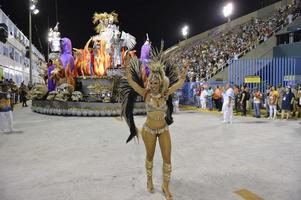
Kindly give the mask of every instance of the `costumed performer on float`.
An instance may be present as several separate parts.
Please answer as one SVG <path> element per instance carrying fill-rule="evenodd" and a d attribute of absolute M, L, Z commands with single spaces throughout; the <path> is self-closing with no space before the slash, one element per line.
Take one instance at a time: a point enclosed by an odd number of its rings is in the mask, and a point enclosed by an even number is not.
<path fill-rule="evenodd" d="M 47 83 L 48 87 L 48 92 L 55 91 L 56 87 L 56 84 L 54 79 L 51 79 L 51 74 L 54 69 L 55 69 L 55 65 L 54 65 L 52 60 L 50 59 L 47 66 L 48 66 L 47 73 L 48 85 Z"/>
<path fill-rule="evenodd" d="M 145 81 L 146 79 L 149 75 L 150 74 L 150 70 L 148 66 L 148 62 L 150 61 L 150 54 L 151 50 L 152 46 L 151 48 L 151 43 L 149 37 L 148 33 L 147 35 L 146 33 L 147 38 L 143 45 L 142 44 L 141 50 L 140 61 L 142 62 L 144 69 L 143 67 L 145 77 L 143 77 Z"/>
<path fill-rule="evenodd" d="M 142 130 L 142 138 L 144 142 L 146 150 L 146 159 L 145 164 L 147 176 L 147 190 L 152 193 L 154 189 L 152 178 L 153 160 L 157 138 L 159 141 L 163 159 L 163 180 L 162 189 L 167 200 L 172 200 L 173 196 L 169 190 L 169 184 L 171 173 L 171 142 L 169 130 L 169 126 L 173 121 L 171 114 L 173 109 L 172 104 L 168 103 L 173 93 L 178 89 L 182 87 L 185 81 L 188 65 L 185 63 L 179 78 L 178 76 L 177 69 L 165 62 L 163 51 L 163 46 L 159 52 L 153 49 L 151 53 L 151 59 L 148 65 L 150 68 L 150 74 L 147 80 L 146 88 L 144 85 L 141 74 L 141 63 L 137 58 L 133 58 L 130 63 L 130 65 L 127 69 L 127 79 L 122 79 L 120 85 L 121 96 L 123 97 L 122 102 L 122 114 L 130 128 L 131 133 L 127 141 L 128 143 L 133 137 L 138 136 L 136 127 L 134 121 L 133 113 L 134 103 L 138 94 L 144 98 L 147 114 L 147 118 Z"/>
<path fill-rule="evenodd" d="M 131 35 L 122 31 L 121 33 L 119 30 L 116 30 L 115 29 L 113 38 L 111 40 L 111 44 L 113 48 L 113 68 L 118 68 L 116 67 L 121 66 L 123 58 L 122 57 L 122 48 L 126 47 L 129 51 L 133 49 L 136 43 L 136 38 Z"/>
<path fill-rule="evenodd" d="M 72 47 L 71 40 L 68 38 L 62 38 L 60 41 L 61 52 L 60 57 L 60 63 L 61 63 L 64 70 L 65 70 L 65 74 L 66 82 L 71 85 L 75 86 L 74 73 L 74 58 L 72 55 Z"/>

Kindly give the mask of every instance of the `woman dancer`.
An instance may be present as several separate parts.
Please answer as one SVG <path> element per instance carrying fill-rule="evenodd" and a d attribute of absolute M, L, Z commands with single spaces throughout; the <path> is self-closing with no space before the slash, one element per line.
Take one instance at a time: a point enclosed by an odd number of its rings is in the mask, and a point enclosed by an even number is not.
<path fill-rule="evenodd" d="M 152 50 L 152 55 L 151 60 L 148 64 L 150 68 L 150 74 L 146 81 L 146 88 L 144 88 L 141 73 L 141 64 L 138 59 L 133 59 L 127 69 L 127 81 L 122 83 L 127 82 L 134 92 L 124 85 L 126 84 L 121 84 L 121 94 L 124 98 L 122 99 L 123 109 L 122 117 L 124 116 L 129 126 L 130 126 L 131 134 L 127 141 L 127 142 L 137 135 L 137 131 L 133 119 L 133 104 L 130 102 L 134 102 L 137 94 L 141 95 L 144 99 L 147 115 L 142 131 L 142 138 L 144 142 L 146 150 L 146 159 L 145 164 L 147 176 L 147 190 L 152 193 L 154 189 L 152 178 L 153 160 L 157 139 L 159 143 L 163 159 L 163 179 L 162 190 L 164 193 L 167 200 L 172 200 L 173 198 L 171 193 L 169 190 L 169 184 L 171 172 L 171 140 L 168 125 L 172 124 L 171 112 L 172 114 L 172 101 L 171 96 L 177 89 L 181 88 L 185 80 L 188 66 L 186 62 L 178 79 L 177 68 L 174 68 L 164 62 L 163 53 Z"/>

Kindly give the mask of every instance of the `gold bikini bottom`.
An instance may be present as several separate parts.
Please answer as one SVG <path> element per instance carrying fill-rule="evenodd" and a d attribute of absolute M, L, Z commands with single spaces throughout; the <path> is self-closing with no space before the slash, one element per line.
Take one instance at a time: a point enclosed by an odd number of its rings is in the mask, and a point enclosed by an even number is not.
<path fill-rule="evenodd" d="M 165 120 L 165 115 L 161 116 L 162 115 L 158 115 L 154 116 L 149 114 L 146 116 L 152 120 L 158 121 Z"/>
<path fill-rule="evenodd" d="M 169 129 L 168 125 L 166 125 L 162 128 L 151 128 L 145 123 L 143 126 L 143 130 L 148 133 L 155 135 L 159 135 L 169 130 Z"/>

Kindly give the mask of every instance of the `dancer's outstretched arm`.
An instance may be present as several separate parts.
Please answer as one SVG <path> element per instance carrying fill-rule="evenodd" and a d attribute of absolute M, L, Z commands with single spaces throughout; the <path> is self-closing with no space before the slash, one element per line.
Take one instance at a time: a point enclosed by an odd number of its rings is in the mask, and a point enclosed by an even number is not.
<path fill-rule="evenodd" d="M 188 68 L 188 63 L 185 63 L 183 68 L 181 72 L 181 74 L 178 81 L 175 84 L 168 88 L 167 95 L 168 96 L 172 94 L 177 90 L 182 87 L 185 81 Z"/>
<path fill-rule="evenodd" d="M 146 89 L 141 87 L 140 85 L 133 80 L 130 72 L 130 68 L 128 66 L 127 68 L 127 79 L 129 84 L 137 93 L 143 97 L 145 97 L 146 91 Z"/>

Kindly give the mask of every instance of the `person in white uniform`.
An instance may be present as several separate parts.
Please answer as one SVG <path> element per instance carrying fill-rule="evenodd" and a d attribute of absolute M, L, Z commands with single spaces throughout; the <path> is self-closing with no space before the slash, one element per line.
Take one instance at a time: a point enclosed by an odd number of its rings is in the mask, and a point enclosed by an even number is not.
<path fill-rule="evenodd" d="M 234 91 L 231 87 L 230 84 L 226 84 L 225 90 L 226 90 L 224 95 L 223 108 L 223 122 L 226 123 L 232 123 L 233 115 L 234 96 Z"/>
<path fill-rule="evenodd" d="M 175 92 L 173 98 L 174 113 L 179 113 L 179 94 L 176 93 L 178 92 Z"/>
<path fill-rule="evenodd" d="M 13 119 L 11 101 L 11 92 L 0 89 L 0 131 L 9 133 L 13 132 Z"/>
<path fill-rule="evenodd" d="M 207 89 L 208 88 L 203 88 L 203 91 L 202 89 L 200 97 L 201 107 L 202 109 L 206 109 L 207 108 L 206 103 L 206 99 L 208 94 Z"/>

